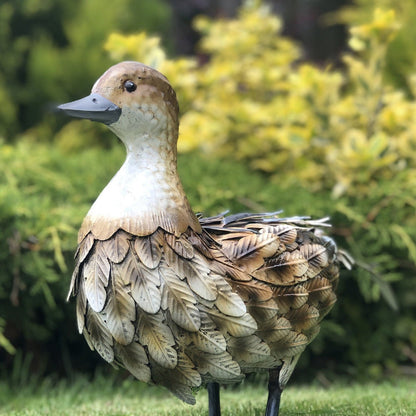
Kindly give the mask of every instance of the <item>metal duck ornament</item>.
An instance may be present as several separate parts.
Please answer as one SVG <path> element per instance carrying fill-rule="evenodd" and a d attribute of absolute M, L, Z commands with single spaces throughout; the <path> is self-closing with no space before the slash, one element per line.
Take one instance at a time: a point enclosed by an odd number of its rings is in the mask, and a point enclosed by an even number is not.
<path fill-rule="evenodd" d="M 204 384 L 208 387 L 210 416 L 220 416 L 219 384 L 239 382 L 248 372 L 269 371 L 269 380 L 266 416 L 276 416 L 279 411 L 280 396 L 302 352 L 318 333 L 321 321 L 335 303 L 340 261 L 344 261 L 334 242 L 319 229 L 326 224 L 325 220 L 309 221 L 302 218 L 280 218 L 274 214 L 241 214 L 206 218 L 196 216 L 191 209 L 177 173 L 178 105 L 175 93 L 167 79 L 156 70 L 137 62 L 122 62 L 108 69 L 93 86 L 91 96 L 57 107 L 71 116 L 105 123 L 127 147 L 127 157 L 121 168 L 101 193 L 86 216 L 79 232 L 76 262 L 68 297 L 75 296 L 78 328 L 88 342 L 107 362 L 124 367 L 136 378 L 147 383 L 163 385 L 188 404 L 195 404 L 194 391 Z"/>

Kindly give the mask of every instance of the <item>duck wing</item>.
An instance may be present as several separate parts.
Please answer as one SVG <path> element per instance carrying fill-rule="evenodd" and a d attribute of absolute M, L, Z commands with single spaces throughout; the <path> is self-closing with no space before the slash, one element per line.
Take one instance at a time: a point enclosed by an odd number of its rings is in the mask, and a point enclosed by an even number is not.
<path fill-rule="evenodd" d="M 211 262 L 211 268 L 220 274 L 225 275 L 233 289 L 245 303 L 248 311 L 255 318 L 258 328 L 255 335 L 265 342 L 270 349 L 272 356 L 281 360 L 283 364 L 280 379 L 281 387 L 285 385 L 292 372 L 300 354 L 319 332 L 319 323 L 337 301 L 335 292 L 338 282 L 340 262 L 344 262 L 344 256 L 338 252 L 335 242 L 323 233 L 322 228 L 329 226 L 327 218 L 312 220 L 306 217 L 279 218 L 276 213 L 252 214 L 220 215 L 208 218 L 199 218 L 207 239 L 213 241 L 216 247 L 211 250 L 215 261 Z M 242 371 L 249 371 L 251 366 L 247 365 Z"/>

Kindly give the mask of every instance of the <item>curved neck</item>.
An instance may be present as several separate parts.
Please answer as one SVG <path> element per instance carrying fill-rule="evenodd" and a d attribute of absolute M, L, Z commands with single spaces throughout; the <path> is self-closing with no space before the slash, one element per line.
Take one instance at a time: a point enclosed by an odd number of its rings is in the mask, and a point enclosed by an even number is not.
<path fill-rule="evenodd" d="M 132 140 L 123 138 L 127 151 L 127 157 L 121 168 L 101 193 L 91 208 L 86 218 L 85 223 L 81 230 L 82 235 L 89 227 L 100 238 L 106 238 L 119 228 L 137 235 L 147 235 L 152 233 L 159 227 L 175 234 L 181 234 L 189 227 L 197 232 L 201 230 L 199 223 L 190 206 L 177 173 L 176 156 L 176 146 L 172 146 L 172 141 L 165 137 L 152 137 L 148 135 L 143 135 Z"/>
<path fill-rule="evenodd" d="M 130 140 L 123 139 L 127 153 L 125 164 L 129 164 L 137 171 L 156 171 L 165 173 L 166 179 L 177 173 L 177 162 L 176 141 L 164 136 L 154 137 L 146 134 Z"/>

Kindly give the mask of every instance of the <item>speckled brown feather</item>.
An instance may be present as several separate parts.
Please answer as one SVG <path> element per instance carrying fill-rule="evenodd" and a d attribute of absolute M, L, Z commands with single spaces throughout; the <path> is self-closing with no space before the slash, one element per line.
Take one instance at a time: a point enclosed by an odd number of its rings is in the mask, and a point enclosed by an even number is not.
<path fill-rule="evenodd" d="M 274 226 L 272 219 L 263 217 L 253 226 L 240 219 L 237 228 L 232 223 L 226 226 L 220 218 L 215 226 L 207 220 L 201 219 L 204 232 L 199 234 L 189 230 L 178 237 L 160 228 L 150 236 L 136 236 L 121 230 L 105 241 L 96 239 L 91 243 L 91 232 L 81 241 L 77 254 L 78 265 L 73 284 L 78 290 L 77 312 L 80 332 L 85 331 L 93 346 L 107 361 L 113 361 L 127 368 L 139 379 L 163 384 L 184 400 L 192 402 L 192 389 L 209 380 L 217 380 L 224 383 L 239 380 L 245 372 L 269 369 L 286 362 L 289 368 L 281 382 L 284 386 L 294 367 L 293 363 L 319 330 L 319 323 L 332 306 L 336 299 L 334 291 L 338 277 L 338 270 L 335 245 L 326 237 L 322 237 L 304 222 L 300 225 L 276 218 Z M 211 253 L 208 257 L 204 254 L 208 248 Z M 91 279 L 97 284 L 86 284 Z M 160 376 L 166 370 L 167 377 Z M 182 365 L 178 364 L 181 353 Z"/>

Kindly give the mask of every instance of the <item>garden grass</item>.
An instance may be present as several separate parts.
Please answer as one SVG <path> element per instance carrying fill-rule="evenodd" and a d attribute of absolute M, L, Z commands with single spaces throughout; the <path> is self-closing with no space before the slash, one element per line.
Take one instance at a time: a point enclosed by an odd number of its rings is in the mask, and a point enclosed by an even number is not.
<path fill-rule="evenodd" d="M 5 382 L 0 382 L 0 415 L 17 416 L 137 416 L 208 416 L 206 391 L 202 389 L 197 395 L 197 404 L 193 406 L 186 405 L 163 389 L 128 380 L 117 382 L 100 379 L 90 382 L 82 378 L 73 383 L 61 382 L 54 384 L 49 380 L 38 383 L 36 387 L 10 388 Z M 378 384 L 355 384 L 350 386 L 343 384 L 335 384 L 328 388 L 291 385 L 283 392 L 280 416 L 310 415 L 323 416 L 332 415 L 371 416 L 416 415 L 416 379 L 388 381 Z M 222 389 L 221 400 L 223 416 L 259 416 L 264 414 L 267 393 L 266 385 L 244 384 L 234 388 Z"/>

